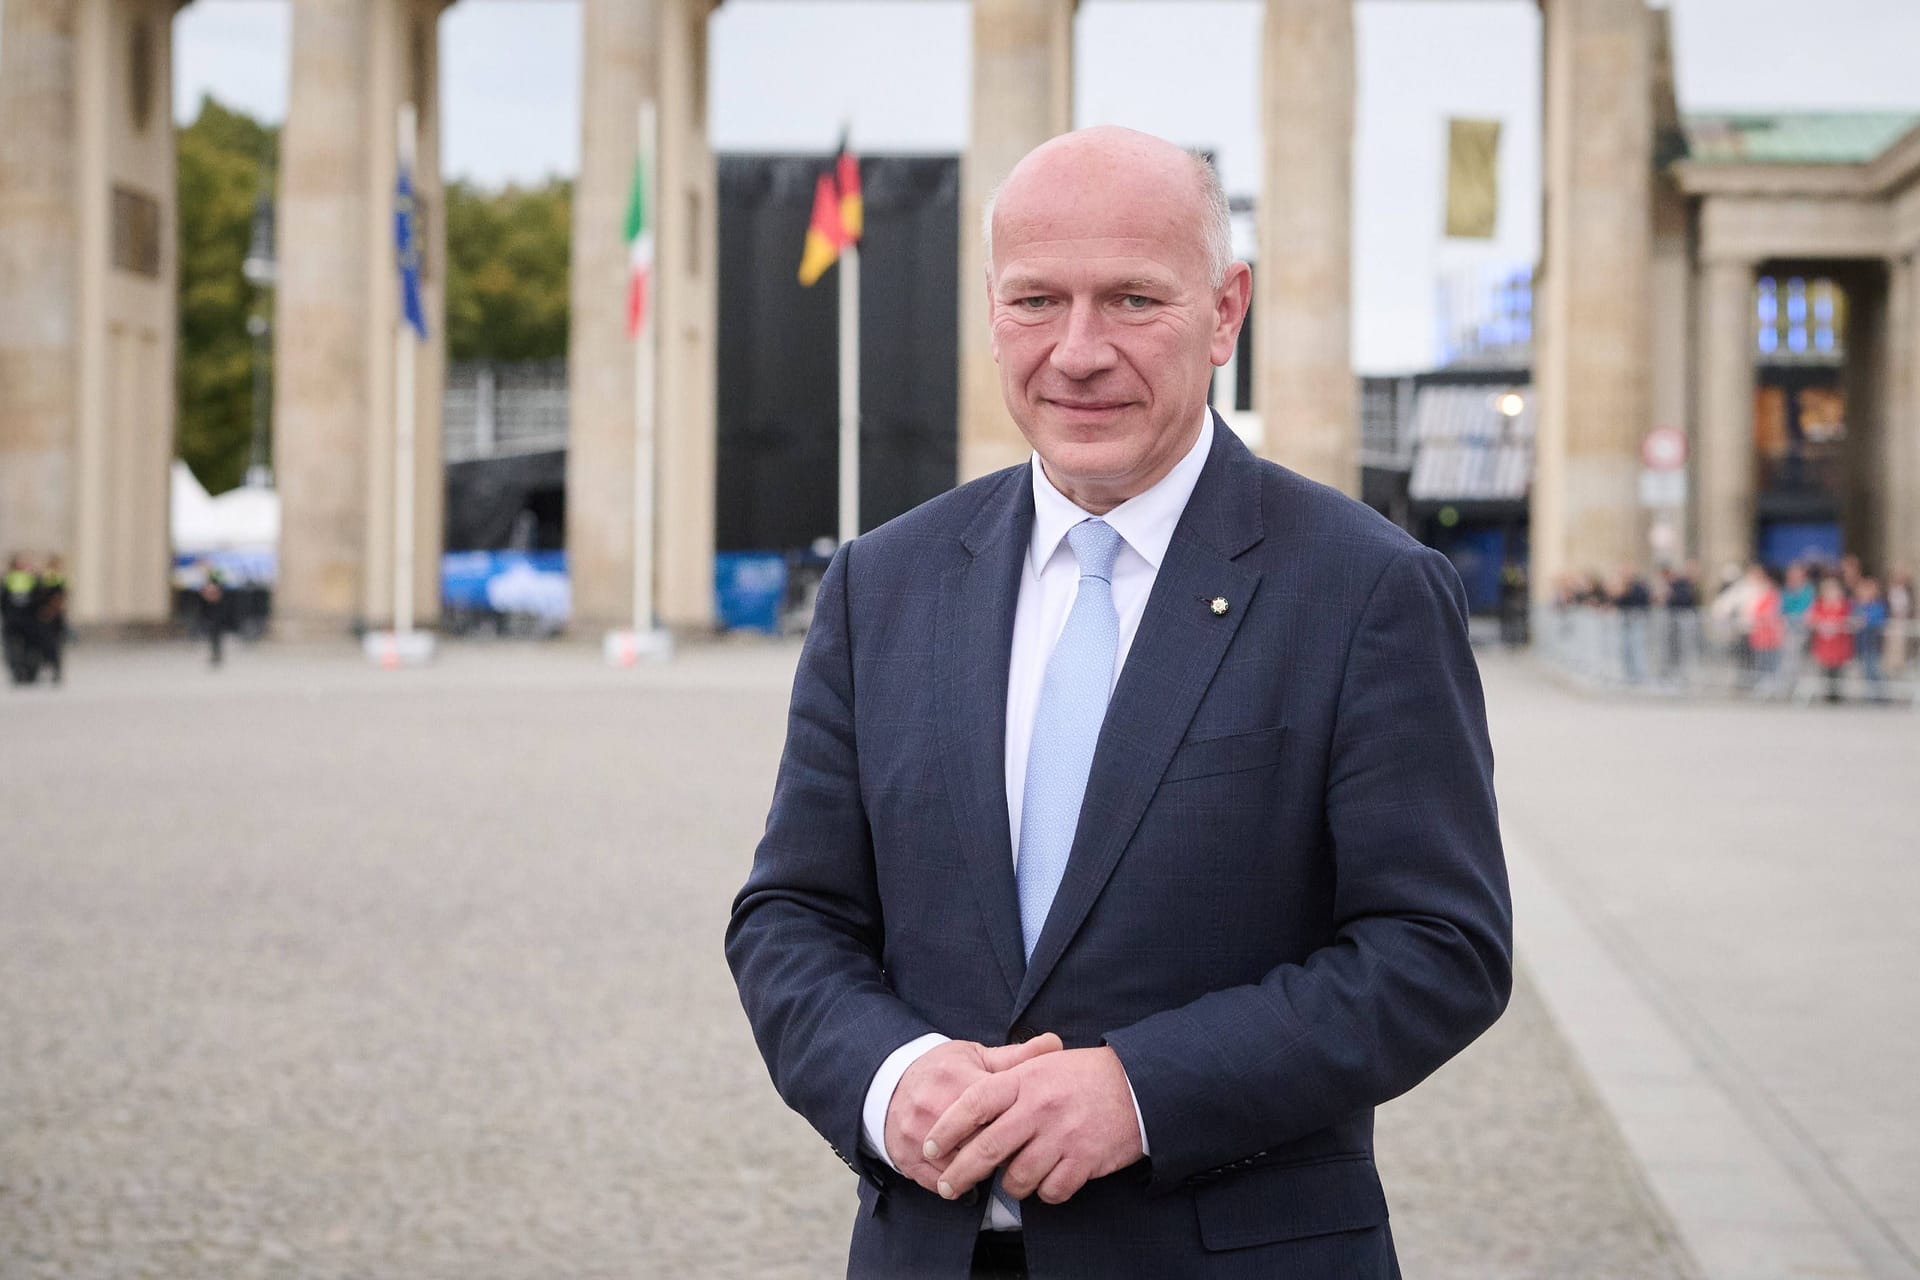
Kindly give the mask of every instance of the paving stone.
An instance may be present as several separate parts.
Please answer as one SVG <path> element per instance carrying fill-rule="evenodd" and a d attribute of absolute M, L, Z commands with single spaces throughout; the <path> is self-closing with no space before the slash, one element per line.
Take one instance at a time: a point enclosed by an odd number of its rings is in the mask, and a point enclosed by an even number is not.
<path fill-rule="evenodd" d="M 428 671 L 377 672 L 347 649 L 238 647 L 217 676 L 187 647 L 76 649 L 65 690 L 0 703 L 0 763 L 8 820 L 0 863 L 0 1276 L 438 1280 L 716 1276 L 805 1280 L 839 1273 L 854 1210 L 853 1184 L 821 1140 L 782 1106 L 765 1078 L 721 956 L 721 929 L 762 825 L 783 729 L 794 646 L 729 643 L 691 649 L 669 667 L 609 672 L 586 647 L 450 646 Z M 1684 1274 L 1607 1121 L 1523 980 L 1509 1017 L 1459 1061 L 1381 1114 L 1380 1150 L 1408 1276 L 1659 1278 Z"/>

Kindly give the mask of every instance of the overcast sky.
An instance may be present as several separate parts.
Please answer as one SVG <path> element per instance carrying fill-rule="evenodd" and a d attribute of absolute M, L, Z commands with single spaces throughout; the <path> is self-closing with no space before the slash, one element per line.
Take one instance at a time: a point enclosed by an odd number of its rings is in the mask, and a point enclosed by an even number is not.
<path fill-rule="evenodd" d="M 1432 361 L 1436 280 L 1534 259 L 1538 249 L 1540 67 L 1538 10 L 1530 0 L 1360 0 L 1356 11 L 1359 91 L 1355 186 L 1355 365 L 1367 372 L 1423 368 Z M 964 0 L 726 0 L 712 20 L 710 123 L 718 150 L 828 150 L 848 118 L 859 150 L 959 152 L 969 129 L 970 5 Z M 1075 124 L 1128 124 L 1216 153 L 1230 192 L 1258 194 L 1259 0 L 1082 0 L 1076 24 Z M 1920 0 L 1672 0 L 1682 109 L 1920 109 Z M 578 0 L 459 0 L 441 21 L 446 174 L 495 185 L 576 171 L 579 142 L 580 14 Z M 288 0 L 194 0 L 175 19 L 176 115 L 190 119 L 203 92 L 272 121 L 285 115 Z M 1495 241 L 1467 245 L 1440 237 L 1447 117 L 1502 119 L 1500 223 Z"/>

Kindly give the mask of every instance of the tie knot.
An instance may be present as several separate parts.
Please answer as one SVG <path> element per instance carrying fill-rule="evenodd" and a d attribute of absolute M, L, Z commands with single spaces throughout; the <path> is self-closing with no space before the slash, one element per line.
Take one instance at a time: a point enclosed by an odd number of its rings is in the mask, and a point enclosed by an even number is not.
<path fill-rule="evenodd" d="M 1076 556 L 1082 577 L 1095 577 L 1111 583 L 1113 566 L 1123 539 L 1113 527 L 1098 519 L 1089 519 L 1068 530 L 1067 538 Z"/>

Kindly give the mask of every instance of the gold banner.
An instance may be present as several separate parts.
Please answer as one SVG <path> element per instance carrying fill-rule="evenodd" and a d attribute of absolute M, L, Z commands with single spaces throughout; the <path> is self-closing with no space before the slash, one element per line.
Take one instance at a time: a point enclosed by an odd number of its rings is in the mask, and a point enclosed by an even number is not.
<path fill-rule="evenodd" d="M 1453 238 L 1492 239 L 1495 234 L 1498 206 L 1498 156 L 1501 122 L 1497 120 L 1470 120 L 1449 120 L 1448 174 L 1446 221 L 1446 236 Z"/>

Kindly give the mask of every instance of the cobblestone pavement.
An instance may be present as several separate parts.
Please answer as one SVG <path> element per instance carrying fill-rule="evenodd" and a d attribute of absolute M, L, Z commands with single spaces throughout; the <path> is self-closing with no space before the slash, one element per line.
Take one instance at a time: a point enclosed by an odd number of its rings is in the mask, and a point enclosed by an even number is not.
<path fill-rule="evenodd" d="M 851 1182 L 820 1140 L 778 1103 L 754 1051 L 719 950 L 726 910 L 764 818 L 795 648 L 729 644 L 691 651 L 671 667 L 616 674 L 583 647 L 452 647 L 432 670 L 378 673 L 344 649 L 241 649 L 217 676 L 188 647 L 77 650 L 66 690 L 11 693 L 0 709 L 0 1279 L 93 1277 L 536 1280 L 606 1277 L 812 1277 L 838 1274 L 853 1208 Z M 1408 1277 L 1663 1277 L 1689 1274 L 1605 1115 L 1524 980 L 1508 1018 L 1456 1063 L 1381 1114 L 1380 1155 Z"/>

